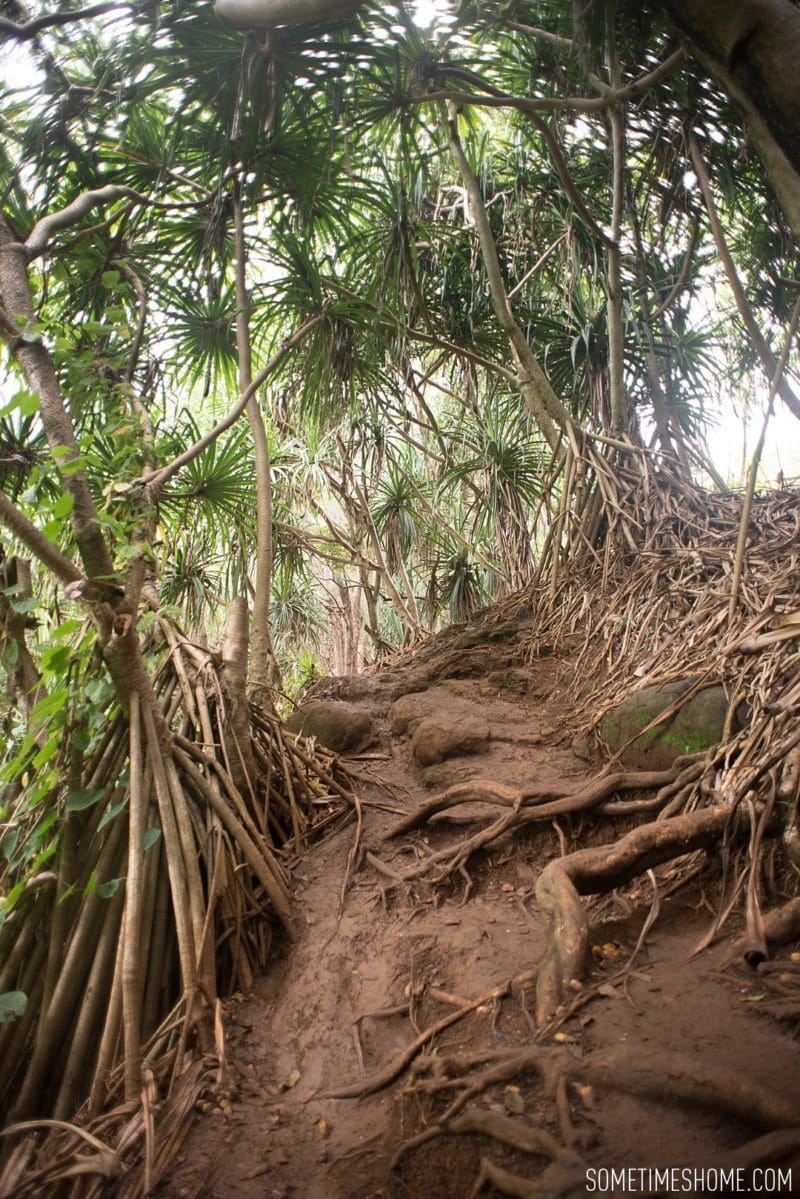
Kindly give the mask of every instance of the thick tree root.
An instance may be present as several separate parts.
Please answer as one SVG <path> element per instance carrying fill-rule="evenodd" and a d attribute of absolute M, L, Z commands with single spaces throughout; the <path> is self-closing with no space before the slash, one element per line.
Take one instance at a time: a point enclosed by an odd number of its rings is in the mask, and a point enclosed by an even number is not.
<path fill-rule="evenodd" d="M 643 772 L 618 772 L 602 775 L 577 787 L 569 785 L 560 787 L 535 785 L 525 788 L 515 788 L 490 780 L 475 780 L 453 786 L 424 804 L 387 830 L 383 839 L 387 840 L 420 827 L 440 812 L 468 803 L 485 802 L 516 809 L 530 818 L 551 818 L 555 815 L 589 810 L 619 792 L 667 787 L 674 782 L 688 760 L 682 757 L 670 770 Z"/>
<path fill-rule="evenodd" d="M 656 821 L 635 829 L 616 843 L 579 851 L 549 863 L 539 878 L 536 888 L 537 900 L 548 921 L 548 948 L 538 968 L 536 995 L 536 1022 L 539 1028 L 549 1021 L 563 1002 L 573 980 L 579 978 L 584 968 L 588 949 L 589 925 L 580 895 L 612 890 L 655 865 L 713 843 L 721 834 L 731 815 L 728 807 L 715 807 L 661 821 Z"/>
<path fill-rule="evenodd" d="M 709 1069 L 688 1055 L 644 1052 L 624 1047 L 601 1050 L 579 1061 L 566 1048 L 537 1045 L 515 1050 L 500 1050 L 427 1057 L 416 1063 L 408 1089 L 414 1093 L 430 1095 L 459 1092 L 436 1122 L 400 1147 L 390 1167 L 390 1178 L 408 1152 L 442 1135 L 479 1134 L 532 1156 L 548 1158 L 550 1165 L 534 1181 L 501 1168 L 485 1156 L 471 1194 L 476 1197 L 487 1183 L 505 1195 L 531 1199 L 585 1194 L 586 1165 L 572 1148 L 565 1148 L 548 1131 L 490 1111 L 464 1106 L 481 1092 L 527 1073 L 538 1075 L 546 1094 L 557 1097 L 568 1081 L 599 1091 L 620 1091 L 660 1102 L 704 1108 L 749 1125 L 772 1130 L 736 1150 L 719 1155 L 719 1166 L 749 1168 L 781 1160 L 796 1149 L 800 1139 L 797 1113 L 792 1104 L 740 1074 L 726 1069 Z"/>
<path fill-rule="evenodd" d="M 402 873 L 395 871 L 371 853 L 369 860 L 379 872 L 393 879 L 396 884 L 413 882 L 425 878 L 437 885 L 456 872 L 462 872 L 472 855 L 514 829 L 562 815 L 582 813 L 603 807 L 606 814 L 614 814 L 615 805 L 606 803 L 612 796 L 627 791 L 658 788 L 658 792 L 652 801 L 645 801 L 647 811 L 656 811 L 675 795 L 675 785 L 684 777 L 697 777 L 696 756 L 679 758 L 670 770 L 646 772 L 619 772 L 603 775 L 579 786 L 512 788 L 493 780 L 479 780 L 453 786 L 389 828 L 382 839 L 388 840 L 418 828 L 441 812 L 475 802 L 495 804 L 502 812 L 494 821 L 474 834 L 427 855 L 422 862 Z M 625 814 L 627 809 L 622 806 L 620 814 Z"/>
<path fill-rule="evenodd" d="M 534 1073 L 542 1080 L 545 1092 L 554 1096 L 560 1077 L 599 1089 L 610 1089 L 664 1102 L 705 1108 L 763 1129 L 797 1129 L 798 1115 L 795 1104 L 733 1070 L 711 1067 L 686 1054 L 636 1050 L 628 1046 L 600 1050 L 578 1061 L 566 1048 L 537 1045 L 516 1049 L 427 1057 L 416 1063 L 409 1089 L 430 1095 L 460 1089 L 459 1097 L 448 1108 L 440 1123 L 450 1120 L 469 1100 L 486 1089 L 524 1073 Z"/>

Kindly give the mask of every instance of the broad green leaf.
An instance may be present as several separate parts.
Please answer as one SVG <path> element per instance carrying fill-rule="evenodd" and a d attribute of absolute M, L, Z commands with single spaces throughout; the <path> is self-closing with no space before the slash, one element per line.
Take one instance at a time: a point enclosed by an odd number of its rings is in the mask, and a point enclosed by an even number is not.
<path fill-rule="evenodd" d="M 71 791 L 66 802 L 66 810 L 73 812 L 80 811 L 92 806 L 104 797 L 104 791 L 100 789 L 92 790 L 77 789 Z"/>
<path fill-rule="evenodd" d="M 98 830 L 103 828 L 117 817 L 126 807 L 128 803 L 127 795 L 123 800 L 109 808 L 104 814 L 98 826 Z"/>
<path fill-rule="evenodd" d="M 53 506 L 52 513 L 53 517 L 59 518 L 63 518 L 71 514 L 74 504 L 74 498 L 71 493 L 65 492 L 56 502 Z"/>
<path fill-rule="evenodd" d="M 161 836 L 161 829 L 154 827 L 145 830 L 143 837 L 143 852 L 145 852 L 159 840 Z"/>

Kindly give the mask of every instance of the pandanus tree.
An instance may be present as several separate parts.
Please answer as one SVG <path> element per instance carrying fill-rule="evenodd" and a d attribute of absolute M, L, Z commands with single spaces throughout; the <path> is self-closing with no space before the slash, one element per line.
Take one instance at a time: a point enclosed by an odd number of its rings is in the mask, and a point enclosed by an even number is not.
<path fill-rule="evenodd" d="M 284 739 L 272 703 L 286 636 L 305 637 L 316 605 L 281 555 L 300 546 L 306 562 L 326 562 L 332 586 L 359 586 L 375 646 L 385 641 L 387 611 L 413 635 L 445 606 L 460 620 L 498 587 L 521 585 L 549 552 L 555 591 L 560 547 L 599 553 L 616 466 L 645 441 L 685 479 L 702 464 L 696 396 L 727 346 L 770 379 L 795 415 L 800 407 L 789 377 L 776 369 L 796 290 L 797 185 L 796 6 L 787 0 L 649 5 L 520 0 L 509 6 L 443 3 L 424 29 L 407 5 L 312 4 L 271 10 L 225 2 L 223 30 L 208 6 L 113 4 L 0 18 L 0 30 L 35 82 L 5 85 L 0 226 L 0 331 L 8 353 L 0 441 L 3 661 L 16 703 L 2 712 L 10 743 L 2 772 L 3 882 L 0 988 L 11 1021 L 0 1032 L 0 1099 L 19 1116 L 52 1112 L 67 1118 L 87 1095 L 95 1112 L 111 1097 L 140 1095 L 145 1064 L 165 1086 L 180 1074 L 191 1037 L 208 1049 L 218 991 L 250 980 L 270 949 L 265 910 L 291 935 L 293 921 L 279 853 L 303 847 L 313 801 L 344 794 L 331 763 Z M 737 324 L 721 339 L 699 300 L 711 281 L 724 281 Z M 312 450 L 289 471 L 275 465 L 288 440 Z M 600 447 L 589 475 L 577 465 L 587 435 Z M 47 1077 L 56 1058 L 63 1082 Z"/>

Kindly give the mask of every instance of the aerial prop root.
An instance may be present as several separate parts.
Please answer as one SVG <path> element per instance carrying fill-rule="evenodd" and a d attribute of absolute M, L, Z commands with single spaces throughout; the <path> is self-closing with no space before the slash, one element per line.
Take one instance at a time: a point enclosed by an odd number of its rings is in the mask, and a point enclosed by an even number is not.
<path fill-rule="evenodd" d="M 657 864 L 715 843 L 731 818 L 731 810 L 723 805 L 640 826 L 613 844 L 580 851 L 548 864 L 537 883 L 537 900 L 549 919 L 548 947 L 539 966 L 469 1002 L 425 1030 L 384 1068 L 363 1080 L 324 1095 L 329 1099 L 359 1098 L 389 1086 L 416 1057 L 420 1050 L 437 1034 L 477 1008 L 506 996 L 515 985 L 537 978 L 536 1021 L 540 1028 L 554 1018 L 574 979 L 581 973 L 588 949 L 588 920 L 579 895 L 610 890 Z M 439 1062 L 443 1059 L 426 1058 L 426 1062 Z"/>

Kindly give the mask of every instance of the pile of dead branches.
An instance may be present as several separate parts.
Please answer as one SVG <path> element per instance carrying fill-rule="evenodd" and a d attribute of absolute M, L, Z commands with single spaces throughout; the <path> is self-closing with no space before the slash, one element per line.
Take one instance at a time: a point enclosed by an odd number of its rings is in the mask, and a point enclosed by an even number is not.
<path fill-rule="evenodd" d="M 230 653 L 216 654 L 191 642 L 163 617 L 156 616 L 150 653 L 161 660 L 154 676 L 155 712 L 133 690 L 129 712 L 110 706 L 105 727 L 75 772 L 75 756 L 65 738 L 62 783 L 34 809 L 19 800 L 15 845 L 41 834 L 41 812 L 53 813 L 52 851 L 28 877 L 14 877 L 13 854 L 3 867 L 0 890 L 17 899 L 0 932 L 0 991 L 28 997 L 20 1019 L 0 1025 L 0 1102 L 14 1124 L 6 1132 L 0 1195 L 100 1194 L 112 1178 L 112 1194 L 144 1195 L 169 1160 L 197 1102 L 227 1103 L 221 997 L 249 988 L 269 957 L 274 934 L 295 935 L 285 864 L 351 803 L 345 774 L 330 752 L 287 733 L 273 711 L 248 707 L 243 695 L 246 648 L 229 636 Z M 43 1144 L 34 1134 L 49 1131 Z"/>
<path fill-rule="evenodd" d="M 571 648 L 576 694 L 586 725 L 598 726 L 605 712 L 638 687 L 678 679 L 695 679 L 683 702 L 709 683 L 723 682 L 731 699 L 725 741 L 708 759 L 714 774 L 710 784 L 720 800 L 734 807 L 746 797 L 782 804 L 788 848 L 797 844 L 798 734 L 795 719 L 800 701 L 800 578 L 797 573 L 800 491 L 781 490 L 750 498 L 734 493 L 708 493 L 662 468 L 655 471 L 643 454 L 635 470 L 617 469 L 603 481 L 605 529 L 600 552 L 587 539 L 580 554 L 570 554 L 566 537 L 560 564 L 551 558 L 551 579 L 540 581 L 532 596 L 535 619 L 532 650 L 544 644 Z M 595 472 L 603 460 L 590 450 L 586 455 Z M 696 800 L 700 783 L 697 779 L 683 801 Z"/>

